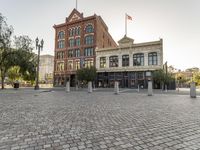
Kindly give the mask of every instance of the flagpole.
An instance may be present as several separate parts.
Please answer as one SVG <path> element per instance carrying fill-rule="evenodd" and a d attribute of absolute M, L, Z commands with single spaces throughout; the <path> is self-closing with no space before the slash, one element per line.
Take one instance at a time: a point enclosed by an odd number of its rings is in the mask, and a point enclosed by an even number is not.
<path fill-rule="evenodd" d="M 77 9 L 77 0 L 76 1 L 76 11 Z"/>
<path fill-rule="evenodd" d="M 127 36 L 127 14 L 125 12 L 125 36 Z"/>

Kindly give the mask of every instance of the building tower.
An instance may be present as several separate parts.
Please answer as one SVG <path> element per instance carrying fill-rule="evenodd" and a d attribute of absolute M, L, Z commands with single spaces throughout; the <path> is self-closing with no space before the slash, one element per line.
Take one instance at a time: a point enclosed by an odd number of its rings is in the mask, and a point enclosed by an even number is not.
<path fill-rule="evenodd" d="M 113 47 L 117 47 L 117 45 L 109 33 L 108 28 L 105 23 L 101 17 L 94 14 L 93 16 L 85 17 L 84 18 L 83 13 L 81 13 L 74 8 L 70 15 L 66 18 L 65 23 L 59 24 L 53 26 L 55 30 L 55 49 L 54 72 L 54 86 L 65 86 L 67 80 L 70 80 L 71 86 L 75 86 L 76 82 L 76 70 L 83 67 L 88 67 L 96 65 L 95 58 L 96 60 L 96 55 L 95 48 Z"/>

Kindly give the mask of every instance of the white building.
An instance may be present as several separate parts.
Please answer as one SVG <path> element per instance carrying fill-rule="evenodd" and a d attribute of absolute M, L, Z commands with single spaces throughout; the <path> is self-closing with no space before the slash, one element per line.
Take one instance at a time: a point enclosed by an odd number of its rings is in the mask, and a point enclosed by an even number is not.
<path fill-rule="evenodd" d="M 52 83 L 53 79 L 54 62 L 54 56 L 50 55 L 42 55 L 40 56 L 39 71 L 39 81 L 41 82 Z"/>
<path fill-rule="evenodd" d="M 142 43 L 134 44 L 134 40 L 128 37 L 124 36 L 119 42 L 119 46 L 116 48 L 108 48 L 96 49 L 96 67 L 98 71 L 97 84 L 100 87 L 113 87 L 115 81 L 119 81 L 120 87 L 126 87 L 133 88 L 138 86 L 146 88 L 147 86 L 147 81 L 151 79 L 152 72 L 158 69 L 162 69 L 163 65 L 163 42 L 162 40 Z"/>

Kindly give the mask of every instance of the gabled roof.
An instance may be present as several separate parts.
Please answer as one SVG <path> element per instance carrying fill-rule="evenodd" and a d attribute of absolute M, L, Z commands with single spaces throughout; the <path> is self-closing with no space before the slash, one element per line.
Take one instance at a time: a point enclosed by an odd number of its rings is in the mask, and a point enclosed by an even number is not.
<path fill-rule="evenodd" d="M 66 22 L 70 22 L 75 21 L 81 19 L 83 19 L 83 13 L 81 13 L 74 8 L 70 15 L 69 15 L 67 19 L 66 17 Z"/>
<path fill-rule="evenodd" d="M 133 45 L 134 39 L 130 38 L 125 35 L 122 39 L 118 41 L 119 45 L 119 46 L 128 45 Z"/>

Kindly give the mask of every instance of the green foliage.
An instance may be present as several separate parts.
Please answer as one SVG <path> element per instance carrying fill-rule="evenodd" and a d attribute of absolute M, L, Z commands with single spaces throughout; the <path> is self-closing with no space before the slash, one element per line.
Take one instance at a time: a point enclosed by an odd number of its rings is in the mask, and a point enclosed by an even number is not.
<path fill-rule="evenodd" d="M 8 77 L 12 83 L 17 80 L 19 80 L 19 79 L 21 76 L 20 71 L 19 73 L 20 67 L 19 66 L 16 66 L 12 67 L 8 70 L 7 75 Z"/>
<path fill-rule="evenodd" d="M 197 85 L 200 85 L 200 72 L 196 73 L 194 75 L 194 83 L 195 81 Z"/>
<path fill-rule="evenodd" d="M 2 90 L 4 87 L 4 80 L 7 74 L 9 75 L 11 79 L 15 79 L 18 74 L 19 73 L 25 80 L 34 81 L 36 73 L 35 66 L 36 68 L 36 55 L 32 52 L 33 48 L 32 45 L 32 41 L 28 36 L 24 36 L 14 37 L 14 48 L 11 48 L 11 38 L 13 31 L 12 25 L 11 27 L 7 25 L 5 17 L 0 14 L 0 71 L 2 86 Z M 13 66 L 19 66 L 18 71 L 14 69 L 18 69 Z"/>
<path fill-rule="evenodd" d="M 5 17 L 0 13 L 0 70 L 2 90 L 4 87 L 4 81 L 6 73 L 10 67 L 10 66 L 12 63 L 10 57 L 11 54 L 12 56 L 12 50 L 10 46 L 11 46 L 11 36 L 13 32 L 13 30 L 12 26 L 9 26 L 7 25 Z"/>
<path fill-rule="evenodd" d="M 97 75 L 96 70 L 96 68 L 95 67 L 91 67 L 89 68 L 84 68 L 77 70 L 77 74 L 78 80 L 83 81 L 89 82 L 90 81 L 94 81 Z"/>
<path fill-rule="evenodd" d="M 170 84 L 168 83 L 175 79 L 173 77 L 171 74 L 166 74 L 163 69 L 160 69 L 153 72 L 153 79 L 158 82 L 162 84 Z"/>

